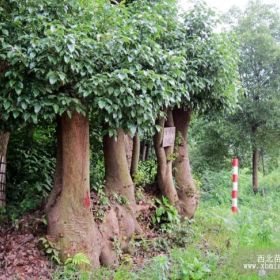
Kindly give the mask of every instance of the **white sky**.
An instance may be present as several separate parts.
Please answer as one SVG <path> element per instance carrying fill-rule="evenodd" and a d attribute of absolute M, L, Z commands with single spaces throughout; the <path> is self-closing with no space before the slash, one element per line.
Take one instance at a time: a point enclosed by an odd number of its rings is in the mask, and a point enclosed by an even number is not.
<path fill-rule="evenodd" d="M 246 5 L 248 1 L 246 0 L 205 0 L 209 6 L 215 8 L 221 12 L 225 12 L 229 10 L 233 5 L 237 6 L 243 9 Z M 190 0 L 179 0 L 180 6 L 184 7 L 183 8 L 183 9 L 187 9 L 188 5 L 189 2 L 190 4 Z M 262 0 L 262 2 L 271 4 L 271 3 L 280 5 L 280 0 Z"/>

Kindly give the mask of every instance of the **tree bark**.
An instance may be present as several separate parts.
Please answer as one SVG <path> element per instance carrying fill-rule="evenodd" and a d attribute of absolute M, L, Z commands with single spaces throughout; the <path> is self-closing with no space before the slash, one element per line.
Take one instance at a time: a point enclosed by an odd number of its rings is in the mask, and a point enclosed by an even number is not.
<path fill-rule="evenodd" d="M 76 254 L 78 252 L 84 252 L 89 258 L 93 267 L 98 267 L 100 263 L 99 259 L 102 247 L 102 238 L 94 219 L 91 210 L 89 175 L 89 126 L 88 119 L 75 111 L 70 119 L 66 113 L 61 117 L 58 134 L 58 141 L 57 164 L 54 184 L 54 188 L 47 206 L 48 228 L 48 234 L 51 239 L 57 246 L 60 251 L 61 258 L 65 259 Z"/>
<path fill-rule="evenodd" d="M 110 138 L 108 134 L 104 136 L 104 149 L 105 171 L 105 190 L 109 193 L 115 193 L 122 196 L 126 198 L 129 204 L 132 211 L 134 212 L 136 204 L 134 189 L 134 185 L 129 171 L 128 164 L 126 156 L 125 141 L 125 135 L 122 129 L 118 129 L 117 138 L 111 137 Z"/>
<path fill-rule="evenodd" d="M 190 163 L 189 159 L 188 144 L 188 131 L 191 119 L 191 111 L 182 109 L 175 108 L 173 111 L 174 124 L 176 128 L 176 145 L 175 149 L 176 159 L 174 162 L 174 172 L 176 185 L 179 198 L 180 202 L 180 214 L 185 217 L 192 218 L 196 210 L 198 203 L 198 193 L 196 188 L 195 183 L 192 177 Z"/>
<path fill-rule="evenodd" d="M 172 161 L 173 163 L 172 157 L 174 150 L 174 146 L 162 147 L 162 143 L 163 137 L 164 127 L 170 127 L 174 126 L 173 119 L 171 110 L 168 113 L 166 123 L 164 117 L 158 122 L 161 128 L 160 132 L 156 133 L 154 140 L 155 151 L 158 163 L 157 179 L 157 183 L 160 190 L 162 194 L 168 198 L 171 204 L 177 207 L 178 202 L 179 198 L 173 181 L 172 168 Z"/>
<path fill-rule="evenodd" d="M 259 183 L 258 180 L 258 170 L 259 156 L 259 152 L 257 148 L 253 148 L 252 166 L 253 171 L 252 174 L 252 178 L 253 190 L 255 194 L 258 192 Z"/>
<path fill-rule="evenodd" d="M 105 191 L 112 199 L 111 203 L 112 209 L 108 215 L 116 218 L 107 218 L 102 226 L 103 235 L 109 244 L 110 242 L 115 236 L 112 231 L 118 232 L 117 237 L 120 243 L 122 250 L 128 250 L 128 245 L 130 240 L 134 233 L 141 233 L 141 229 L 136 219 L 136 209 L 135 188 L 129 171 L 127 157 L 126 158 L 125 139 L 125 135 L 122 129 L 118 129 L 117 133 L 117 137 L 109 137 L 109 135 L 105 135 L 103 141 L 105 168 Z M 111 258 L 112 252 L 110 249 L 103 252 L 102 257 L 102 261 L 110 266 L 112 262 Z M 127 203 L 123 204 L 115 200 L 112 195 L 114 193 L 126 199 Z M 112 244 L 108 247 L 112 248 Z"/>
<path fill-rule="evenodd" d="M 0 207 L 5 207 L 6 203 L 6 167 L 7 161 L 6 163 L 7 149 L 10 136 L 10 133 L 6 132 L 7 133 L 0 133 Z"/>
<path fill-rule="evenodd" d="M 132 159 L 130 172 L 132 177 L 135 175 L 138 169 L 139 160 L 140 156 L 140 139 L 138 133 L 136 133 L 133 138 L 133 146 Z"/>
<path fill-rule="evenodd" d="M 125 148 L 127 161 L 128 169 L 130 172 L 132 162 L 133 152 L 133 141 L 132 137 L 128 134 L 125 134 L 124 137 Z"/>
<path fill-rule="evenodd" d="M 140 150 L 141 156 L 141 161 L 145 161 L 146 159 L 147 146 L 144 140 L 142 143 L 141 141 L 141 152 Z"/>
<path fill-rule="evenodd" d="M 148 142 L 146 146 L 145 161 L 147 161 L 149 159 L 151 147 L 150 144 L 150 142 Z"/>

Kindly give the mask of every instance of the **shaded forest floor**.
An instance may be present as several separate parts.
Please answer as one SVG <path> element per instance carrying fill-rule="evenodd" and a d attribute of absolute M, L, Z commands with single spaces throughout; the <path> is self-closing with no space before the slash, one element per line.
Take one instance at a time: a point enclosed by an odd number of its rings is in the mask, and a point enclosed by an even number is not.
<path fill-rule="evenodd" d="M 46 256 L 44 251 L 40 248 L 40 236 L 46 233 L 46 228 L 42 214 L 42 212 L 38 211 L 32 214 L 27 214 L 17 220 L 13 223 L 8 222 L 4 224 L 1 224 L 0 233 L 0 280 L 11 279 L 51 279 L 52 264 Z"/>
<path fill-rule="evenodd" d="M 280 269 L 276 270 L 268 269 L 264 272 L 261 268 L 261 264 L 268 261 L 269 256 L 271 263 L 280 264 L 276 256 L 280 254 L 280 225 L 279 221 L 280 201 L 280 193 L 279 188 L 271 188 L 263 195 L 253 195 L 248 186 L 240 191 L 240 212 L 234 216 L 230 210 L 230 187 L 223 186 L 223 189 L 207 192 L 202 191 L 201 201 L 195 219 L 177 224 L 172 224 L 170 230 L 164 232 L 153 225 L 150 218 L 155 210 L 154 206 L 147 207 L 147 203 L 142 204 L 143 208 L 139 220 L 145 230 L 143 236 L 136 236 L 131 242 L 131 247 L 128 253 L 118 252 L 121 264 L 117 270 L 102 268 L 82 274 L 75 267 L 57 265 L 46 256 L 46 249 L 42 249 L 40 238 L 46 233 L 46 223 L 41 211 L 25 215 L 20 219 L 2 226 L 0 232 L 0 279 L 101 279 L 128 280 L 132 279 L 167 280 L 210 279 L 217 280 L 226 278 L 232 280 L 246 279 L 250 280 L 259 279 L 279 279 Z M 258 264 L 258 269 L 244 269 L 245 264 Z M 141 199 L 146 202 L 153 198 L 149 195 Z M 99 214 L 102 219 L 103 208 L 99 207 Z"/>

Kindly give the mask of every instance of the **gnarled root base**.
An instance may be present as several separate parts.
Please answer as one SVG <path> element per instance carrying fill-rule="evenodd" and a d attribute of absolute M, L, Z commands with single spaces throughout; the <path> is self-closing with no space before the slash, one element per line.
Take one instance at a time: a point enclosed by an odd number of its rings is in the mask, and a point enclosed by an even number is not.
<path fill-rule="evenodd" d="M 136 219 L 136 205 L 134 193 L 134 186 L 129 171 L 126 158 L 124 142 L 124 134 L 122 130 L 119 130 L 118 141 L 105 135 L 105 149 L 106 191 L 109 195 L 114 193 L 126 199 L 128 203 L 127 207 L 122 206 L 112 200 L 111 207 L 106 215 L 102 224 L 96 225 L 91 209 L 89 181 L 89 127 L 87 118 L 79 114 L 74 112 L 71 119 L 65 114 L 60 118 L 58 126 L 58 141 L 57 162 L 54 187 L 47 204 L 46 209 L 48 220 L 48 234 L 52 241 L 54 241 L 61 253 L 62 261 L 72 256 L 79 252 L 85 253 L 91 262 L 92 267 L 97 267 L 101 264 L 109 266 L 114 266 L 118 264 L 118 257 L 116 253 L 116 246 L 120 249 L 124 251 L 128 250 L 128 244 L 135 232 L 139 231 L 139 227 Z"/>
<path fill-rule="evenodd" d="M 129 243 L 136 230 L 135 219 L 131 213 L 124 207 L 117 204 L 114 204 L 105 217 L 103 222 L 100 226 L 100 230 L 103 238 L 103 248 L 101 254 L 100 260 L 103 265 L 113 267 L 118 265 L 118 257 L 116 251 L 119 250 L 126 252 L 128 252 L 129 248 Z"/>
<path fill-rule="evenodd" d="M 174 124 L 176 128 L 176 140 L 177 144 L 175 148 L 176 158 L 174 162 L 174 175 L 176 183 L 179 200 L 179 210 L 182 217 L 193 218 L 198 205 L 199 195 L 192 177 L 190 164 L 189 160 L 188 143 L 188 130 L 191 118 L 191 111 L 177 108 L 176 107 L 173 111 Z"/>
<path fill-rule="evenodd" d="M 82 213 L 78 213 L 69 207 L 67 213 L 62 208 L 57 206 L 59 203 L 54 207 L 53 207 L 49 213 L 48 218 L 49 222 L 51 225 L 48 230 L 49 235 L 55 243 L 60 253 L 62 260 L 66 260 L 68 258 L 73 256 L 77 253 L 82 252 L 88 257 L 91 263 L 92 267 L 99 267 L 100 265 L 99 257 L 103 246 L 102 236 L 98 228 L 90 211 Z"/>
<path fill-rule="evenodd" d="M 181 188 L 178 191 L 179 201 L 178 205 L 178 209 L 181 217 L 184 217 L 193 218 L 195 213 L 198 206 L 199 198 L 199 194 L 197 190 L 192 188 L 189 186 Z"/>

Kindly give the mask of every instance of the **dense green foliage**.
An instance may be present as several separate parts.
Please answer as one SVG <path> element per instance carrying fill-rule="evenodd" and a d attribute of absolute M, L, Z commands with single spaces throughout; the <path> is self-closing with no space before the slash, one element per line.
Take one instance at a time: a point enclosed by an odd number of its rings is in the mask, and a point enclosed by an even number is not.
<path fill-rule="evenodd" d="M 12 217 L 17 218 L 27 211 L 33 210 L 41 207 L 42 203 L 45 202 L 52 188 L 55 160 L 55 144 L 53 140 L 53 128 L 42 128 L 34 129 L 30 126 L 29 130 L 20 130 L 15 134 L 13 136 L 9 145 L 11 151 L 8 155 L 8 166 L 7 183 L 8 181 L 7 190 L 7 211 Z"/>
<path fill-rule="evenodd" d="M 120 5 L 111 5 L 105 1 L 95 5 L 90 9 L 79 5 L 73 1 L 56 2 L 51 0 L 46 0 L 41 3 L 37 1 L 4 1 L 6 5 L 2 5 L 2 13 L 4 17 L 1 29 L 4 38 L 1 42 L 1 63 L 7 66 L 0 76 L 1 82 L 4 86 L 0 96 L 1 118 L 14 124 L 13 120 L 36 123 L 40 120 L 51 120 L 65 112 L 71 115 L 71 111 L 86 113 L 90 110 L 101 113 L 102 117 L 101 122 L 106 124 L 111 135 L 115 128 L 123 128 L 134 133 L 137 127 L 149 130 L 155 122 L 163 106 L 169 106 L 179 100 L 180 95 L 174 93 L 182 91 L 183 83 L 179 83 L 182 75 L 180 69 L 183 65 L 184 58 L 165 47 L 159 42 L 169 39 L 164 37 L 177 32 L 175 21 L 176 14 L 174 9 L 170 9 L 172 1 L 152 4 L 142 1 L 132 4 L 127 7 Z M 135 110 L 128 110 L 133 106 Z M 170 19 L 165 22 L 164 18 Z"/>
<path fill-rule="evenodd" d="M 202 3 L 198 2 L 193 8 L 186 12 L 184 16 L 184 25 L 186 30 L 185 49 L 185 56 L 187 61 L 186 68 L 186 77 L 187 90 L 191 97 L 184 96 L 182 106 L 189 109 L 201 112 L 211 112 L 214 110 L 219 110 L 224 109 L 234 104 L 238 87 L 237 86 L 238 74 L 237 69 L 238 55 L 235 40 L 231 37 L 230 33 L 218 33 L 214 31 L 218 23 L 218 19 L 215 12 Z"/>
<path fill-rule="evenodd" d="M 76 97 L 71 95 L 71 88 L 77 81 L 82 74 L 84 66 L 80 55 L 87 55 L 86 49 L 81 50 L 83 29 L 85 29 L 84 16 L 81 12 L 79 7 L 72 2 L 64 1 L 60 2 L 44 1 L 40 3 L 36 1 L 3 1 L 2 13 L 5 17 L 1 30 L 4 40 L 1 41 L 1 62 L 7 65 L 6 69 L 0 75 L 2 86 L 0 99 L 1 109 L 1 118 L 6 121 L 28 122 L 36 123 L 42 119 L 46 120 L 53 119 L 57 113 L 61 114 L 68 109 L 82 110 L 82 105 Z M 77 19 L 80 24 L 76 25 Z"/>
<path fill-rule="evenodd" d="M 119 127 L 132 135 L 136 132 L 151 143 L 157 127 L 157 120 L 165 115 L 167 109 L 183 108 L 194 112 L 189 134 L 190 157 L 195 180 L 201 197 L 198 213 L 193 220 L 180 220 L 177 208 L 171 205 L 166 197 L 161 197 L 155 185 L 158 164 L 152 151 L 149 160 L 141 161 L 133 179 L 136 191 L 135 195 L 139 208 L 148 206 L 148 214 L 144 218 L 152 237 L 133 235 L 126 254 L 122 251 L 118 240 L 113 241 L 121 266 L 115 270 L 102 268 L 89 272 L 79 272 L 79 267 L 89 265 L 89 259 L 81 252 L 67 259 L 64 266 L 56 266 L 53 272 L 54 279 L 144 279 L 158 280 L 231 279 L 258 279 L 258 271 L 243 271 L 242 266 L 260 249 L 272 250 L 280 241 L 279 214 L 280 186 L 279 180 L 280 86 L 279 10 L 273 6 L 263 5 L 258 1 L 251 2 L 245 12 L 232 13 L 235 17 L 230 31 L 218 31 L 219 19 L 214 11 L 200 1 L 180 16 L 174 0 L 150 1 L 146 0 L 124 1 L 108 1 L 0 0 L 0 131 L 10 131 L 11 135 L 7 156 L 7 207 L 0 211 L 0 222 L 9 220 L 15 225 L 22 214 L 43 209 L 52 187 L 55 167 L 56 136 L 55 123 L 59 116 L 76 112 L 86 115 L 90 122 L 90 175 L 95 219 L 101 222 L 110 205 L 110 200 L 104 190 L 104 169 L 103 138 L 104 134 L 115 135 Z M 239 214 L 234 216 L 230 211 L 231 199 L 231 158 L 238 155 L 241 168 L 239 176 Z M 261 156 L 260 192 L 254 196 L 250 186 L 252 148 L 257 148 Z M 59 252 L 47 238 L 42 237 L 39 244 L 50 259 L 61 265 Z M 141 266 L 134 266 L 133 252 L 144 259 Z M 128 206 L 126 198 L 116 195 L 115 200 L 124 207 Z M 265 279 L 279 279 L 272 272 Z M 177 157 L 174 152 L 167 160 Z"/>
<path fill-rule="evenodd" d="M 1 82 L 4 86 L 0 99 L 2 120 L 13 122 L 18 121 L 36 123 L 40 120 L 53 120 L 57 114 L 61 115 L 66 111 L 70 116 L 72 111 L 87 113 L 91 111 L 100 116 L 100 121 L 112 136 L 116 128 L 122 128 L 134 134 L 136 130 L 153 131 L 156 119 L 160 117 L 163 109 L 179 104 L 182 96 L 184 106 L 199 108 L 204 111 L 211 106 L 223 107 L 232 101 L 236 75 L 236 61 L 235 48 L 226 34 L 216 34 L 212 31 L 216 27 L 215 13 L 200 3 L 192 10 L 184 15 L 184 22 L 178 22 L 178 13 L 172 0 L 155 2 L 136 1 L 129 5 L 114 5 L 101 1 L 88 7 L 69 1 L 56 2 L 52 0 L 36 1 L 21 1 L 3 0 L 2 11 L 3 16 L 1 30 L 3 37 L 1 41 L 1 63 L 6 67 L 0 74 Z"/>

